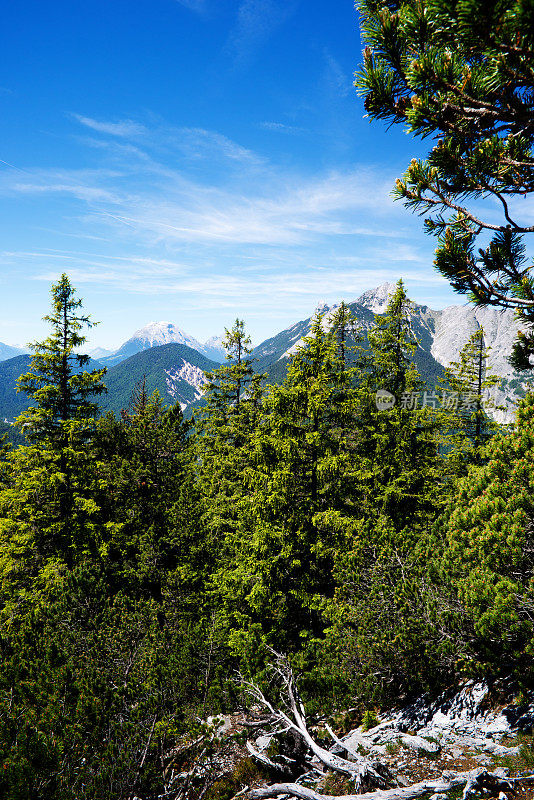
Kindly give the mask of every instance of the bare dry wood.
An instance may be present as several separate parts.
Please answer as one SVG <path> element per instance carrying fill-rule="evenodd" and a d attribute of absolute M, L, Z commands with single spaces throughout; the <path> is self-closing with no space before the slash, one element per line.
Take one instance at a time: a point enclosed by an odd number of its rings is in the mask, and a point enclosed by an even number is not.
<path fill-rule="evenodd" d="M 513 783 L 522 782 L 529 783 L 534 780 L 534 776 L 527 776 L 523 778 L 509 779 L 503 778 L 501 773 L 489 773 L 482 768 L 468 772 L 462 773 L 444 773 L 441 780 L 426 781 L 414 784 L 408 787 L 399 787 L 386 790 L 378 790 L 371 792 L 337 796 L 325 795 L 315 790 L 295 783 L 276 784 L 263 788 L 253 789 L 248 793 L 249 800 L 264 800 L 268 798 L 289 797 L 301 800 L 409 800 L 423 796 L 429 792 L 438 793 L 445 793 L 458 786 L 465 786 L 464 796 L 472 789 L 478 790 L 486 789 L 507 791 L 511 789 Z"/>
<path fill-rule="evenodd" d="M 281 764 L 272 760 L 263 753 L 259 752 L 252 744 L 249 740 L 246 744 L 247 749 L 251 756 L 257 760 L 261 764 L 269 769 L 282 774 L 291 776 L 295 773 L 288 764 Z"/>
<path fill-rule="evenodd" d="M 387 768 L 381 767 L 380 773 L 374 763 L 355 752 L 349 753 L 355 760 L 349 761 L 332 753 L 321 746 L 314 740 L 308 729 L 303 705 L 299 697 L 291 668 L 284 657 L 273 651 L 276 661 L 272 668 L 278 678 L 282 683 L 289 707 L 288 712 L 275 708 L 256 685 L 242 680 L 242 684 L 245 689 L 255 700 L 268 710 L 276 721 L 283 724 L 286 730 L 291 729 L 299 733 L 315 756 L 328 768 L 346 775 L 351 778 L 357 791 L 363 791 L 377 787 L 385 788 L 391 785 L 392 781 Z M 335 737 L 334 741 L 340 742 Z"/>

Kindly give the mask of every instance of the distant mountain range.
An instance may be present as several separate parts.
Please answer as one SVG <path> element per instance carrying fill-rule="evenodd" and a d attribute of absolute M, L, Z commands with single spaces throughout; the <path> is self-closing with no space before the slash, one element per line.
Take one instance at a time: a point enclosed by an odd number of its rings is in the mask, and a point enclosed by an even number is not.
<path fill-rule="evenodd" d="M 419 343 L 415 356 L 415 362 L 422 376 L 430 386 L 435 385 L 444 368 L 457 359 L 460 351 L 472 334 L 481 327 L 484 331 L 485 346 L 491 348 L 488 361 L 488 370 L 502 378 L 501 386 L 494 389 L 492 394 L 497 404 L 506 406 L 506 410 L 493 412 L 499 422 L 507 422 L 513 419 L 515 403 L 522 397 L 533 373 L 515 373 L 508 360 L 519 327 L 513 311 L 494 307 L 480 308 L 469 304 L 449 306 L 441 310 L 433 310 L 427 306 L 414 303 L 411 318 L 412 329 Z M 266 373 L 270 382 L 278 382 L 283 379 L 288 359 L 309 332 L 313 316 L 297 323 L 256 347 L 253 352 L 257 370 Z M 375 289 L 367 291 L 356 301 L 348 304 L 357 321 L 359 330 L 365 332 L 374 324 L 374 314 L 384 313 L 390 295 L 395 288 L 393 284 L 385 283 Z M 338 306 L 324 306 L 315 309 L 328 318 Z"/>
<path fill-rule="evenodd" d="M 256 359 L 255 368 L 258 372 L 266 373 L 269 383 L 278 383 L 283 380 L 289 358 L 302 343 L 304 337 L 309 334 L 314 316 L 319 313 L 325 316 L 326 324 L 339 305 L 329 306 L 325 304 L 317 307 L 313 315 L 268 339 L 253 350 L 252 357 Z M 415 361 L 422 376 L 432 387 L 443 373 L 443 366 L 430 354 L 434 332 L 433 314 L 440 313 L 430 311 L 427 307 L 415 305 L 412 317 L 412 326 L 414 333 L 420 344 L 415 355 Z M 365 334 L 375 323 L 375 313 L 383 313 L 387 305 L 389 293 L 395 288 L 391 283 L 383 285 L 362 295 L 357 301 L 347 304 L 355 319 L 358 331 Z"/>
<path fill-rule="evenodd" d="M 144 378 L 149 392 L 157 390 L 168 405 L 178 402 L 187 413 L 202 404 L 202 388 L 205 382 L 204 372 L 214 370 L 223 360 L 222 337 L 215 337 L 202 344 L 171 323 L 150 323 L 138 331 L 115 352 L 93 350 L 91 367 L 106 366 L 108 370 L 105 380 L 109 393 L 100 399 L 103 410 L 118 413 L 129 405 L 135 385 Z M 442 310 L 433 310 L 424 305 L 414 304 L 411 314 L 411 325 L 419 344 L 415 358 L 420 373 L 430 387 L 435 385 L 445 366 L 458 358 L 459 352 L 472 333 L 482 326 L 486 345 L 491 347 L 489 365 L 491 371 L 502 377 L 501 387 L 493 391 L 497 402 L 507 407 L 506 412 L 496 412 L 498 421 L 509 421 L 513 416 L 514 403 L 523 395 L 530 376 L 515 373 L 507 360 L 518 328 L 513 311 L 494 308 L 477 308 L 468 304 L 451 306 Z M 299 346 L 311 327 L 313 315 L 274 335 L 256 347 L 252 354 L 256 371 L 266 374 L 268 383 L 280 383 L 284 378 L 289 357 Z M 15 379 L 27 370 L 31 356 L 18 354 L 0 362 L 0 420 L 13 420 L 27 404 L 27 398 L 15 392 Z M 374 314 L 384 313 L 390 293 L 395 287 L 391 284 L 384 284 L 367 292 L 349 305 L 360 331 L 365 333 L 375 322 Z M 325 325 L 337 307 L 324 305 L 315 310 L 325 315 Z"/>
<path fill-rule="evenodd" d="M 211 360 L 221 363 L 225 358 L 225 352 L 222 346 L 222 337 L 211 337 L 206 343 L 202 344 L 172 323 L 168 322 L 152 322 L 134 333 L 132 337 L 122 344 L 117 351 L 109 354 L 103 354 L 98 357 L 102 364 L 109 366 L 113 366 L 138 353 L 151 348 L 172 344 L 184 345 L 196 351 Z"/>
<path fill-rule="evenodd" d="M 150 348 L 140 352 L 109 368 L 104 379 L 108 392 L 97 399 L 104 413 L 110 411 L 119 416 L 122 409 L 127 409 L 130 405 L 135 388 L 144 378 L 147 391 L 151 394 L 157 390 L 165 403 L 170 406 L 178 401 L 183 409 L 201 398 L 203 386 L 206 382 L 205 373 L 218 367 L 219 363 L 211 360 L 186 345 L 176 344 L 170 344 Z M 16 392 L 16 381 L 19 376 L 28 370 L 31 359 L 30 355 L 22 355 L 0 363 L 0 421 L 12 422 L 29 404 L 27 396 Z M 87 368 L 92 370 L 102 366 L 101 362 L 91 360 Z"/>
<path fill-rule="evenodd" d="M 28 352 L 29 350 L 5 344 L 0 342 L 0 362 L 5 360 L 10 359 Z"/>
<path fill-rule="evenodd" d="M 112 366 L 143 350 L 172 343 L 185 345 L 195 350 L 211 360 L 221 364 L 225 359 L 225 352 L 222 346 L 223 336 L 213 336 L 203 344 L 186 333 L 173 323 L 167 322 L 151 322 L 137 331 L 115 351 L 100 347 L 89 351 L 89 355 L 95 360 L 99 360 L 105 366 Z M 29 352 L 29 350 L 0 343 L 0 362 Z"/>

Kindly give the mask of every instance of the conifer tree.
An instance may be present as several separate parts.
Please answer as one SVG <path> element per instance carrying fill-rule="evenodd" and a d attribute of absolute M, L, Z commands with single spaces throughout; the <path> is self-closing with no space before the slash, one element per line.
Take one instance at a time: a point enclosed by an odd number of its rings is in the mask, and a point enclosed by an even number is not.
<path fill-rule="evenodd" d="M 353 394 L 351 373 L 339 358 L 336 332 L 319 315 L 314 318 L 310 334 L 292 356 L 283 385 L 271 387 L 260 408 L 260 417 L 250 442 L 247 468 L 244 474 L 245 489 L 239 505 L 239 524 L 229 538 L 228 559 L 222 562 L 216 577 L 230 630 L 230 642 L 250 666 L 262 656 L 261 642 L 293 650 L 304 637 L 320 630 L 321 622 L 315 605 L 320 597 L 333 591 L 332 567 L 336 528 L 324 522 L 330 511 L 344 509 L 351 483 L 346 452 L 347 441 L 345 423 L 352 413 Z"/>
<path fill-rule="evenodd" d="M 33 551 L 32 560 L 37 554 L 44 562 L 34 561 L 33 568 L 39 570 L 50 557 L 72 565 L 76 553 L 94 546 L 98 509 L 91 497 L 90 477 L 93 473 L 89 441 L 94 432 L 97 407 L 94 398 L 106 390 L 102 382 L 105 369 L 85 371 L 89 357 L 75 352 L 86 340 L 80 333 L 82 328 L 93 324 L 88 316 L 81 313 L 81 304 L 67 276 L 63 275 L 52 288 L 52 313 L 45 318 L 53 328 L 50 337 L 33 345 L 34 354 L 29 372 L 19 378 L 18 389 L 28 394 L 34 403 L 17 420 L 30 442 L 30 446 L 16 449 L 9 454 L 9 487 L 0 499 L 0 517 L 4 517 L 3 523 L 12 533 L 6 554 L 8 561 L 13 554 Z"/>
<path fill-rule="evenodd" d="M 34 352 L 29 371 L 18 379 L 18 391 L 27 394 L 36 404 L 21 414 L 16 424 L 24 427 L 28 439 L 49 447 L 60 454 L 66 448 L 72 423 L 80 423 L 83 431 L 83 422 L 94 418 L 98 410 L 95 398 L 107 390 L 101 381 L 107 369 L 82 370 L 90 360 L 89 356 L 76 351 L 87 341 L 80 333 L 83 327 L 92 328 L 96 323 L 92 322 L 90 316 L 81 314 L 82 299 L 76 298 L 76 291 L 64 273 L 51 290 L 52 300 L 52 312 L 44 318 L 51 326 L 53 333 L 44 341 L 29 345 Z"/>
<path fill-rule="evenodd" d="M 358 381 L 360 405 L 358 448 L 365 478 L 361 483 L 361 490 L 369 493 L 369 511 L 373 516 L 380 509 L 393 518 L 395 527 L 401 530 L 413 516 L 421 513 L 422 504 L 431 502 L 428 493 L 432 494 L 430 476 L 438 464 L 435 433 L 438 424 L 431 411 L 438 403 L 432 392 L 422 393 L 423 384 L 413 359 L 418 345 L 411 328 L 410 315 L 411 304 L 401 279 L 389 299 L 385 313 L 375 315 L 375 324 L 368 334 L 368 346 L 362 349 L 358 365 Z M 385 391 L 393 395 L 393 406 L 387 411 L 382 411 L 377 405 L 379 391 Z M 422 408 L 425 395 L 429 401 L 428 407 Z"/>
<path fill-rule="evenodd" d="M 222 344 L 226 352 L 226 359 L 228 363 L 207 374 L 209 382 L 206 387 L 205 392 L 211 407 L 217 405 L 221 408 L 229 410 L 233 405 L 238 409 L 242 398 L 252 380 L 254 373 L 252 366 L 252 361 L 249 357 L 251 352 L 251 341 L 245 330 L 245 326 L 242 320 L 236 319 L 232 329 L 226 329 Z"/>
<path fill-rule="evenodd" d="M 426 160 L 413 159 L 404 176 L 396 182 L 395 196 L 404 200 L 406 206 L 425 216 L 426 229 L 438 236 L 436 266 L 458 292 L 468 295 L 475 303 L 517 309 L 528 329 L 513 349 L 516 367 L 530 369 L 529 355 L 534 351 L 534 280 L 523 253 L 522 236 L 534 229 L 513 199 L 534 192 L 532 145 L 534 141 L 534 85 L 532 74 L 534 43 L 534 13 L 531 4 L 515 0 L 492 2 L 485 0 L 395 0 L 360 0 L 359 7 L 365 44 L 363 63 L 357 75 L 356 86 L 363 95 L 369 117 L 407 126 L 408 131 L 421 138 L 432 136 L 436 141 Z M 480 236 L 493 238 L 479 250 L 475 246 Z M 479 198 L 495 200 L 485 212 Z M 501 209 L 500 219 L 493 211 Z"/>
<path fill-rule="evenodd" d="M 341 361 L 346 366 L 356 345 L 356 341 L 360 341 L 361 338 L 358 334 L 356 320 L 349 307 L 343 300 L 331 316 L 328 322 L 333 331 L 335 331 L 338 347 L 338 354 Z"/>
<path fill-rule="evenodd" d="M 433 672 L 436 660 L 431 653 L 433 639 L 426 620 L 425 601 L 420 590 L 425 578 L 423 555 L 427 547 L 431 521 L 437 509 L 444 506 L 446 479 L 439 450 L 441 422 L 436 411 L 438 399 L 434 391 L 422 391 L 422 382 L 413 361 L 417 344 L 410 325 L 410 304 L 400 280 L 383 314 L 375 314 L 375 324 L 368 334 L 368 346 L 362 350 L 357 367 L 358 410 L 351 457 L 354 473 L 353 513 L 337 520 L 344 531 L 345 546 L 336 553 L 334 572 L 337 587 L 335 597 L 325 606 L 329 626 L 326 668 L 339 675 L 355 674 L 359 677 L 350 689 L 384 696 L 410 684 L 423 686 Z M 383 410 L 375 401 L 380 390 L 392 393 L 391 404 Z"/>
<path fill-rule="evenodd" d="M 160 599 L 162 583 L 167 572 L 182 563 L 186 572 L 203 546 L 201 531 L 193 528 L 192 521 L 198 512 L 192 481 L 188 434 L 191 424 L 184 422 L 179 404 L 167 409 L 156 391 L 149 397 L 144 379 L 134 388 L 130 407 L 122 412 L 120 421 L 109 415 L 98 422 L 93 449 L 98 464 L 100 491 L 95 489 L 94 496 L 108 532 L 105 550 L 109 571 L 108 579 L 120 586 L 127 583 L 131 593 Z"/>
<path fill-rule="evenodd" d="M 503 410 L 504 406 L 498 406 L 488 393 L 489 390 L 499 385 L 502 380 L 496 375 L 488 373 L 487 364 L 490 348 L 485 346 L 484 329 L 479 327 L 471 336 L 460 352 L 459 362 L 452 362 L 446 369 L 442 383 L 444 392 L 451 392 L 454 401 L 453 418 L 450 425 L 457 425 L 461 432 L 469 437 L 476 452 L 500 427 L 487 413 L 490 409 Z"/>
<path fill-rule="evenodd" d="M 78 376 L 74 347 L 81 342 L 77 326 L 84 319 L 66 281 L 61 280 L 54 297 L 59 304 L 52 317 L 64 336 L 53 336 L 37 350 L 37 366 L 21 381 L 38 403 L 24 418 L 33 420 L 31 445 L 10 452 L 0 464 L 0 756 L 0 795 L 11 800 L 29 796 L 54 800 L 114 800 L 118 797 L 155 796 L 165 791 L 160 757 L 174 748 L 177 726 L 187 732 L 189 714 L 211 707 L 209 694 L 215 670 L 222 671 L 218 656 L 208 644 L 209 616 L 205 587 L 211 554 L 205 548 L 192 479 L 193 458 L 189 459 L 187 432 L 179 407 L 166 410 L 157 395 L 149 397 L 143 384 L 135 391 L 131 408 L 118 420 L 111 415 L 94 421 L 90 387 L 98 386 L 98 373 Z"/>
<path fill-rule="evenodd" d="M 195 427 L 194 444 L 198 487 L 202 497 L 203 521 L 213 538 L 214 546 L 224 548 L 226 535 L 234 531 L 238 514 L 239 502 L 245 491 L 243 482 L 244 474 L 249 464 L 252 433 L 258 420 L 263 392 L 263 376 L 255 373 L 250 355 L 250 339 L 246 333 L 243 321 L 237 319 L 232 329 L 227 329 L 223 344 L 226 350 L 226 364 L 207 374 L 208 382 L 204 388 L 205 405 L 199 412 Z"/>
<path fill-rule="evenodd" d="M 514 674 L 524 680 L 532 681 L 532 656 L 534 652 L 533 593 L 534 557 L 533 525 L 534 513 L 533 495 L 534 481 L 534 397 L 530 392 L 519 406 L 513 432 L 494 436 L 486 448 L 486 464 L 471 466 L 467 475 L 459 481 L 438 527 L 443 544 L 436 548 L 439 562 L 443 613 L 437 613 L 438 624 L 449 631 L 455 648 L 457 667 L 475 674 Z"/>
<path fill-rule="evenodd" d="M 410 314 L 413 305 L 406 295 L 403 281 L 399 280 L 393 293 L 389 299 L 385 313 L 375 315 L 375 324 L 368 334 L 368 348 L 359 367 L 368 373 L 364 383 L 368 390 L 382 389 L 389 391 L 399 400 L 403 393 L 419 388 L 420 383 L 413 362 L 413 357 L 418 345 L 411 327 Z"/>

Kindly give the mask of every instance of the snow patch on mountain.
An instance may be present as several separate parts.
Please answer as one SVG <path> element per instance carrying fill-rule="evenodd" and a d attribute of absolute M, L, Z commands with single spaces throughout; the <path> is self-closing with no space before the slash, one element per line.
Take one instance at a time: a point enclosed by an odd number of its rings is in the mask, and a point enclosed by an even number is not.
<path fill-rule="evenodd" d="M 170 322 L 151 322 L 147 325 L 135 332 L 129 341 L 137 341 L 143 344 L 145 348 L 163 345 L 173 343 L 183 344 L 203 353 L 203 346 L 193 337 L 187 334 L 176 325 Z"/>
<path fill-rule="evenodd" d="M 138 330 L 116 351 L 110 355 L 99 357 L 105 365 L 114 365 L 137 353 L 150 348 L 171 344 L 181 344 L 191 348 L 214 361 L 220 362 L 224 361 L 225 354 L 222 345 L 222 336 L 211 337 L 204 345 L 171 322 L 163 321 L 161 322 L 151 322 Z"/>
<path fill-rule="evenodd" d="M 211 336 L 203 345 L 204 351 L 202 351 L 205 355 L 213 360 L 219 361 L 222 363 L 226 357 L 226 352 L 223 346 L 224 335 Z"/>

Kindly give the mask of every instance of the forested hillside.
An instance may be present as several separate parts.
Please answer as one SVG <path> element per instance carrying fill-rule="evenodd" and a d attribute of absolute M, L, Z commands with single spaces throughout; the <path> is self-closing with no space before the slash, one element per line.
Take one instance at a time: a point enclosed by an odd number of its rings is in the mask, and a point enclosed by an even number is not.
<path fill-rule="evenodd" d="M 534 190 L 534 6 L 522 0 L 362 0 L 358 3 L 364 48 L 355 83 L 369 115 L 432 143 L 427 158 L 413 158 L 395 186 L 395 196 L 423 217 L 426 230 L 436 236 L 435 267 L 478 311 L 456 359 L 441 364 L 448 346 L 436 334 L 437 312 L 411 303 L 402 280 L 385 293 L 380 313 L 373 313 L 373 301 L 337 304 L 277 335 L 255 353 L 243 319 L 224 332 L 222 366 L 180 342 L 142 350 L 109 370 L 85 354 L 86 334 L 95 324 L 66 273 L 52 284 L 47 336 L 0 366 L 20 391 L 7 397 L 16 425 L 0 424 L 0 799 L 5 800 L 285 800 L 437 800 L 533 800 L 534 743 L 534 392 L 526 391 L 509 426 L 496 423 L 500 377 L 494 371 L 483 323 L 506 311 L 521 327 L 510 351 L 511 381 L 532 375 L 534 359 L 534 281 L 525 238 L 534 231 L 526 199 Z M 203 140 L 220 147 L 241 171 L 251 161 L 259 183 L 265 161 L 202 129 Z M 165 206 L 157 206 L 158 238 L 164 227 L 196 237 L 209 218 L 186 215 L 175 227 L 159 221 Z M 126 121 L 91 126 L 121 140 L 130 131 L 140 144 L 148 128 Z M 61 190 L 113 203 L 113 195 L 54 177 Z M 230 221 L 211 212 L 209 234 L 225 244 Z M 299 233 L 318 196 L 313 194 L 284 243 Z M 118 220 L 130 230 L 142 223 L 123 214 Z M 209 17 L 211 8 L 184 2 Z M 188 189 L 181 174 L 174 191 Z M 240 20 L 254 15 L 245 3 Z M 241 241 L 257 246 L 240 228 Z"/>
<path fill-rule="evenodd" d="M 92 369 L 80 352 L 87 318 L 66 275 L 52 289 L 51 337 L 35 347 L 29 369 L 18 382 L 33 402 L 17 423 L 28 439 L 25 447 L 5 448 L 0 470 L 1 667 L 0 672 L 0 784 L 2 797 L 95 798 L 182 796 L 165 777 L 175 748 L 202 732 L 198 721 L 247 702 L 236 673 L 265 686 L 273 649 L 284 652 L 304 677 L 301 690 L 316 710 L 379 703 L 424 690 L 435 691 L 465 674 L 531 681 L 531 529 L 533 465 L 534 399 L 529 395 L 522 404 L 513 433 L 501 432 L 484 411 L 485 393 L 494 380 L 485 369 L 488 354 L 475 334 L 442 379 L 438 392 L 427 390 L 414 362 L 416 347 L 402 281 L 363 338 L 349 336 L 354 320 L 343 303 L 327 327 L 318 313 L 310 333 L 292 355 L 283 384 L 269 387 L 254 370 L 244 324 L 238 321 L 225 339 L 229 362 L 207 374 L 205 405 L 192 424 L 183 421 L 179 403 L 167 410 L 142 378 L 120 418 L 98 412 L 104 400 L 105 369 Z M 201 797 L 192 784 L 186 797 Z"/>
<path fill-rule="evenodd" d="M 176 344 L 168 344 L 149 349 L 135 355 L 110 368 L 105 379 L 107 395 L 101 405 L 104 410 L 120 415 L 121 410 L 129 406 L 136 386 L 141 381 L 145 381 L 146 388 L 149 393 L 158 392 L 165 406 L 178 404 L 184 407 L 201 397 L 205 382 L 204 373 L 218 366 L 217 362 L 212 361 L 186 345 Z"/>

